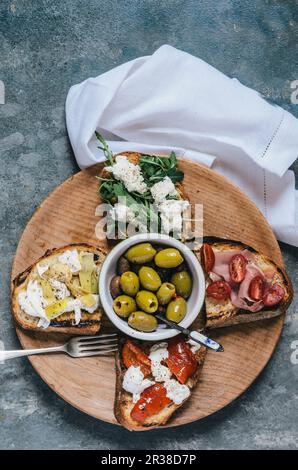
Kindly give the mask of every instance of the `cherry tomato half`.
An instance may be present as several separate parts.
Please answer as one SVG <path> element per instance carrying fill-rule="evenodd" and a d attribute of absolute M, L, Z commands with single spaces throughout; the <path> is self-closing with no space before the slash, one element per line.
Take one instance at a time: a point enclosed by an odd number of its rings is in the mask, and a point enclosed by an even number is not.
<path fill-rule="evenodd" d="M 239 254 L 233 256 L 230 262 L 229 267 L 231 279 L 234 283 L 241 283 L 245 277 L 246 271 L 247 260 L 245 259 L 243 255 Z"/>
<path fill-rule="evenodd" d="M 204 243 L 201 248 L 200 250 L 201 262 L 206 273 L 209 273 L 212 269 L 214 265 L 215 261 L 215 255 L 213 249 L 209 244 L 205 243 Z"/>
<path fill-rule="evenodd" d="M 225 281 L 215 281 L 208 285 L 207 290 L 206 288 L 206 293 L 208 297 L 211 297 L 217 300 L 226 300 L 231 297 L 230 296 L 231 292 L 231 288 L 229 284 Z"/>
<path fill-rule="evenodd" d="M 249 297 L 254 300 L 258 301 L 262 300 L 264 293 L 264 284 L 263 280 L 261 276 L 257 275 L 251 281 L 249 287 Z"/>
<path fill-rule="evenodd" d="M 263 302 L 265 306 L 273 306 L 279 303 L 283 298 L 285 294 L 285 289 L 284 291 L 283 287 L 278 284 L 275 284 L 271 286 L 265 291 L 263 298 Z"/>
<path fill-rule="evenodd" d="M 148 356 L 144 353 L 140 347 L 136 345 L 133 341 L 127 340 L 124 345 L 122 349 L 122 357 L 125 367 L 128 368 L 132 365 L 135 366 L 139 366 L 145 377 L 151 374 L 151 361 Z"/>

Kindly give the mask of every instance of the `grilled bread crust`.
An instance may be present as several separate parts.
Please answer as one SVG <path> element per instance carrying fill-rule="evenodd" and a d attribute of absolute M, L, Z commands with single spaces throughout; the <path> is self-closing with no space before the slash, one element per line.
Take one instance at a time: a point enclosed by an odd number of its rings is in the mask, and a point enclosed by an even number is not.
<path fill-rule="evenodd" d="M 72 244 L 56 249 L 56 248 L 46 251 L 46 253 L 32 265 L 23 272 L 16 276 L 12 282 L 11 289 L 11 304 L 13 317 L 16 323 L 24 329 L 34 331 L 39 331 L 48 333 L 51 332 L 69 334 L 89 335 L 96 334 L 100 329 L 100 323 L 103 312 L 100 306 L 93 314 L 82 311 L 82 315 L 80 323 L 76 326 L 74 323 L 75 316 L 74 312 L 70 312 L 63 314 L 52 320 L 50 326 L 45 329 L 38 327 L 38 323 L 39 319 L 26 314 L 20 307 L 18 300 L 18 293 L 26 287 L 31 275 L 36 271 L 36 265 L 43 260 L 55 257 L 69 249 L 76 249 L 79 251 L 88 251 L 95 254 L 99 257 L 95 263 L 99 267 L 102 263 L 106 254 L 102 249 L 85 243 L 79 244 Z"/>
<path fill-rule="evenodd" d="M 122 361 L 122 356 L 121 351 L 125 340 L 121 340 L 119 349 L 116 354 L 115 362 L 116 374 L 116 387 L 114 407 L 114 413 L 117 420 L 122 426 L 131 431 L 139 431 L 157 428 L 166 424 L 177 409 L 183 406 L 187 399 L 179 405 L 171 403 L 159 413 L 145 420 L 144 423 L 138 423 L 131 418 L 130 414 L 134 406 L 132 399 L 132 395 L 124 390 L 122 387 L 123 379 L 126 369 Z M 206 348 L 202 345 L 196 354 L 198 365 L 197 370 L 193 376 L 189 378 L 186 384 L 192 391 L 197 384 L 203 367 L 206 354 Z M 153 343 L 146 343 L 146 350 L 149 351 L 150 347 Z M 142 346 L 144 350 L 144 342 Z"/>
<path fill-rule="evenodd" d="M 203 240 L 210 244 L 215 252 L 223 251 L 248 249 L 256 255 L 256 263 L 263 271 L 276 269 L 276 273 L 273 280 L 274 283 L 278 282 L 285 289 L 285 295 L 283 300 L 275 307 L 265 307 L 260 311 L 255 313 L 240 309 L 234 306 L 230 300 L 220 302 L 214 302 L 206 297 L 205 302 L 205 312 L 206 322 L 205 327 L 210 329 L 213 328 L 223 327 L 252 322 L 276 317 L 284 313 L 292 302 L 293 296 L 293 288 L 290 280 L 285 270 L 276 265 L 272 260 L 240 242 L 225 240 L 221 240 L 207 237 Z"/>

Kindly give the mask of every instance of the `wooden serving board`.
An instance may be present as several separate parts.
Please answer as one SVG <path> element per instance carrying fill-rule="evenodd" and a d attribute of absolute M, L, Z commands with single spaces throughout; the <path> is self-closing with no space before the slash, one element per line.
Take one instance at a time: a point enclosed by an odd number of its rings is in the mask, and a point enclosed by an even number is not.
<path fill-rule="evenodd" d="M 270 358 L 280 336 L 284 318 L 280 317 L 253 324 L 227 328 L 212 332 L 212 336 L 224 345 L 226 351 L 221 354 L 209 352 L 203 370 L 200 382 L 186 406 L 182 407 L 168 425 L 175 426 L 191 422 L 207 416 L 228 404 L 246 390 L 262 370 Z M 97 165 L 71 177 L 53 191 L 35 212 L 25 229 L 18 246 L 13 265 L 12 278 L 36 261 L 48 249 L 73 243 L 86 242 L 108 248 L 105 242 L 99 242 L 95 235 L 95 226 L 99 219 L 95 212 L 98 202 L 98 180 L 94 177 L 99 174 L 101 166 Z M 278 244 L 270 227 L 256 206 L 237 188 L 220 175 L 196 163 L 181 160 L 179 164 L 185 175 L 184 184 L 191 203 L 202 203 L 204 207 L 204 235 L 216 236 L 241 241 L 260 251 L 275 261 L 278 265 L 283 266 L 282 256 Z M 63 354 L 59 355 L 32 356 L 29 360 L 42 378 L 58 395 L 77 408 L 94 417 L 111 423 L 116 423 L 113 412 L 114 391 L 115 383 L 114 361 L 112 357 L 104 358 L 100 357 L 73 359 Z M 55 345 L 65 341 L 65 335 L 41 333 L 30 333 L 17 328 L 17 333 L 23 348 L 35 348 Z"/>

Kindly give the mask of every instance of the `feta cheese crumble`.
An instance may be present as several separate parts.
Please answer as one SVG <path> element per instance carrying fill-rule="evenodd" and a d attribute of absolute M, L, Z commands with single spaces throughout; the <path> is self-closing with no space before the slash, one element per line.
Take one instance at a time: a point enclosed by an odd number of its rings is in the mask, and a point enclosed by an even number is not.
<path fill-rule="evenodd" d="M 158 182 L 151 187 L 150 190 L 154 200 L 157 205 L 161 203 L 166 200 L 167 196 L 177 196 L 178 194 L 174 184 L 171 179 L 167 176 L 162 180 L 163 181 Z"/>
<path fill-rule="evenodd" d="M 139 366 L 135 366 L 131 365 L 126 371 L 123 380 L 123 386 L 124 390 L 125 390 L 133 395 L 133 403 L 136 403 L 139 399 L 141 394 L 145 389 L 154 384 L 154 382 L 148 379 L 144 379 L 144 375 L 141 370 Z"/>
<path fill-rule="evenodd" d="M 67 297 L 70 296 L 70 292 L 65 284 L 55 279 L 50 279 L 49 281 L 52 288 L 53 292 L 55 296 L 58 300 L 62 300 Z"/>
<path fill-rule="evenodd" d="M 41 327 L 46 328 L 50 323 L 46 316 L 44 308 L 46 304 L 46 302 L 43 296 L 42 289 L 40 285 L 37 281 L 29 281 L 26 290 L 20 292 L 18 296 L 18 301 L 21 308 L 25 313 L 31 316 L 40 318 L 41 321 L 38 326 L 43 326 Z"/>
<path fill-rule="evenodd" d="M 134 220 L 135 219 L 135 215 L 134 213 L 129 207 L 124 204 L 119 202 L 114 205 L 110 212 L 111 216 L 113 220 L 121 222 L 128 223 Z"/>
<path fill-rule="evenodd" d="M 140 166 L 134 164 L 130 162 L 126 156 L 122 155 L 118 155 L 115 160 L 114 165 L 106 167 L 107 171 L 111 172 L 116 179 L 122 181 L 124 185 L 129 192 L 137 192 L 142 194 L 146 192 L 148 189 L 143 177 Z"/>
<path fill-rule="evenodd" d="M 166 200 L 157 206 L 160 213 L 160 216 L 164 231 L 168 233 L 172 231 L 175 232 L 180 232 L 183 224 L 183 212 L 187 210 L 190 205 L 189 201 L 183 200 Z"/>
<path fill-rule="evenodd" d="M 167 397 L 171 399 L 175 404 L 179 405 L 190 396 L 190 390 L 186 385 L 180 384 L 177 380 L 173 379 L 172 379 L 165 381 L 164 385 L 166 389 L 167 393 Z"/>
<path fill-rule="evenodd" d="M 150 352 L 149 357 L 151 361 L 151 372 L 156 382 L 163 382 L 171 378 L 171 372 L 168 367 L 161 364 L 162 360 L 166 359 L 169 355 L 167 348 L 168 345 L 167 342 L 163 342 L 154 345 L 150 348 Z"/>
<path fill-rule="evenodd" d="M 76 273 L 80 271 L 81 267 L 78 251 L 76 250 L 67 250 L 58 257 L 58 261 L 65 264 L 70 268 L 73 273 Z"/>
<path fill-rule="evenodd" d="M 191 351 L 195 354 L 201 347 L 201 345 L 195 341 L 194 341 L 190 339 L 186 342 L 189 344 Z"/>

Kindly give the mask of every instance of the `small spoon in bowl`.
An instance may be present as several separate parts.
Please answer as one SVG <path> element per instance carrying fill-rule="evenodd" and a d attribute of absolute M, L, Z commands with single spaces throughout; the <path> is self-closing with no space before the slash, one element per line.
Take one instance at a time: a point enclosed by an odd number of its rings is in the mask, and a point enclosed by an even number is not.
<path fill-rule="evenodd" d="M 195 331 L 190 331 L 190 330 L 179 325 L 167 319 L 162 315 L 162 314 L 158 313 L 154 315 L 157 318 L 168 326 L 179 331 L 186 336 L 191 340 L 203 345 L 212 350 L 216 352 L 223 352 L 224 350 L 223 346 L 215 341 L 199 332 Z"/>

